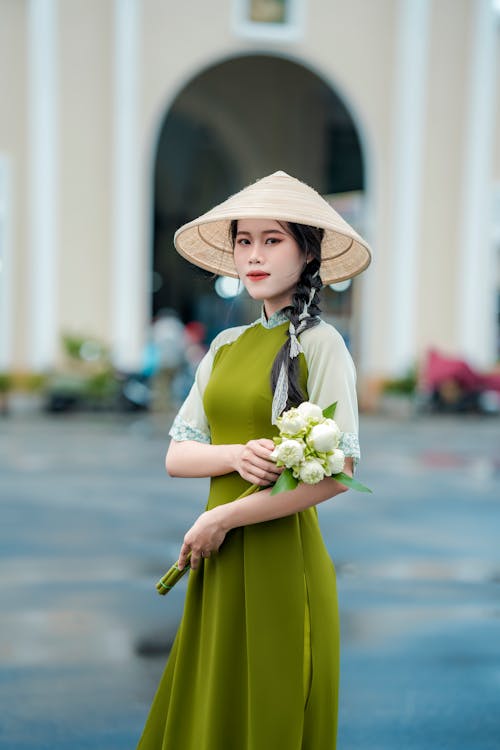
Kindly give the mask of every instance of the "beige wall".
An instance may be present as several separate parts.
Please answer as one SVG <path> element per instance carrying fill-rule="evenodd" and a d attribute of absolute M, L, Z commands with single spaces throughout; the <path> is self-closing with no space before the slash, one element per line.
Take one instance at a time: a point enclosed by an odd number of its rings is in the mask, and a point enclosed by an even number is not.
<path fill-rule="evenodd" d="M 24 361 L 27 342 L 27 273 L 28 259 L 26 255 L 27 235 L 27 140 L 27 49 L 25 3 L 12 0 L 0 0 L 0 152 L 8 155 L 11 167 L 12 183 L 11 205 L 13 214 L 12 219 L 12 236 L 14 259 L 14 287 L 15 313 L 13 317 L 13 360 L 20 364 Z"/>
<path fill-rule="evenodd" d="M 60 274 L 62 282 L 59 287 L 60 331 L 95 335 L 110 341 L 110 330 L 111 234 L 112 210 L 112 119 L 113 95 L 112 62 L 113 32 L 112 3 L 103 3 L 99 0 L 64 0 L 59 6 L 60 142 Z"/>
<path fill-rule="evenodd" d="M 456 303 L 454 278 L 457 270 L 461 203 L 462 196 L 461 181 L 464 166 L 466 127 L 466 81 L 471 41 L 470 3 L 453 0 L 441 0 L 433 5 L 430 47 L 432 64 L 429 71 L 427 95 L 421 232 L 419 237 L 418 312 L 417 347 L 421 354 L 430 344 L 453 352 L 456 345 L 455 307 Z M 450 26 L 451 15 L 454 22 Z"/>
<path fill-rule="evenodd" d="M 498 16 L 496 26 L 497 30 L 496 37 L 496 84 L 497 92 L 496 101 L 495 130 L 496 135 L 495 142 L 494 165 L 494 178 L 496 182 L 500 182 L 500 15 Z"/>
<path fill-rule="evenodd" d="M 395 94 L 400 3 L 396 0 L 309 1 L 304 37 L 296 42 L 267 42 L 237 38 L 231 29 L 231 0 L 214 3 L 192 0 L 186 7 L 157 0 L 139 2 L 138 141 L 140 187 L 137 207 L 141 234 L 137 252 L 146 278 L 151 267 L 153 165 L 159 129 L 170 106 L 189 81 L 211 65 L 247 53 L 268 53 L 292 59 L 321 76 L 344 100 L 358 126 L 364 152 L 367 183 L 367 237 L 374 249 L 373 265 L 360 279 L 356 295 L 363 342 L 359 367 L 372 377 L 385 374 L 391 345 L 387 332 L 393 315 L 390 293 L 394 222 Z M 110 342 L 113 334 L 111 312 L 114 223 L 116 117 L 114 107 L 115 4 L 98 0 L 58 0 L 59 155 L 59 283 L 58 302 L 60 330 L 96 335 Z M 456 256 L 458 252 L 467 108 L 466 82 L 471 62 L 473 0 L 431 0 L 430 57 L 426 82 L 420 231 L 418 235 L 416 353 L 432 344 L 453 351 L 456 347 Z M 14 365 L 23 369 L 29 340 L 26 284 L 29 211 L 27 101 L 27 2 L 0 0 L 0 87 L 5 94 L 0 99 L 0 152 L 9 154 L 13 168 L 13 191 L 15 263 Z M 234 148 L 258 178 L 263 170 L 246 133 L 232 133 L 230 116 L 224 116 L 224 126 Z M 494 175 L 500 180 L 500 98 L 497 94 Z M 146 323 L 150 304 L 143 278 L 136 290 Z M 497 58 L 500 64 L 500 24 L 497 28 Z M 204 106 L 201 99 L 190 106 Z"/>
<path fill-rule="evenodd" d="M 496 267 L 493 271 L 496 275 L 498 288 L 500 288 L 500 17 L 497 23 L 496 65 L 497 87 L 499 94 L 496 98 L 495 123 L 494 130 L 497 135 L 495 139 L 495 148 L 493 164 L 493 173 L 495 196 L 494 211 L 496 258 Z"/>

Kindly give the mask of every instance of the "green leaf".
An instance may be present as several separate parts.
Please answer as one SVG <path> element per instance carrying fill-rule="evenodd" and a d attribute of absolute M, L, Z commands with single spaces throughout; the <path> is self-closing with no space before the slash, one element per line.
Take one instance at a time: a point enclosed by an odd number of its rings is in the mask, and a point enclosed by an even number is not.
<path fill-rule="evenodd" d="M 369 488 L 353 478 L 343 472 L 337 473 L 339 474 L 332 475 L 334 479 L 338 481 L 342 484 L 358 491 L 372 493 L 373 491 Z"/>
<path fill-rule="evenodd" d="M 283 471 L 273 487 L 270 494 L 273 495 L 286 491 L 295 489 L 298 484 L 298 480 L 294 477 L 291 469 L 288 468 Z"/>
<path fill-rule="evenodd" d="M 334 417 L 335 412 L 336 408 L 338 402 L 335 402 L 324 409 L 323 410 L 323 416 L 326 418 L 333 419 Z"/>

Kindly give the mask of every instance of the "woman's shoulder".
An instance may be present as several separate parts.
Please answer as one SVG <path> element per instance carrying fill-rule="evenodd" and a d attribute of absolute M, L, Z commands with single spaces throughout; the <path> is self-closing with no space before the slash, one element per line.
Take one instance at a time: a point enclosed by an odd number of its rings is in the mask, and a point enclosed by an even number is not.
<path fill-rule="evenodd" d="M 351 371 L 355 372 L 354 361 L 343 337 L 339 330 L 333 325 L 321 319 L 319 323 L 300 334 L 299 339 L 308 367 L 314 371 L 316 367 L 322 370 L 331 366 L 344 367 Z"/>
<path fill-rule="evenodd" d="M 305 353 L 307 349 L 313 350 L 316 349 L 321 349 L 325 346 L 330 349 L 341 350 L 347 349 L 344 339 L 338 329 L 333 325 L 320 318 L 319 323 L 309 328 L 298 336 Z"/>

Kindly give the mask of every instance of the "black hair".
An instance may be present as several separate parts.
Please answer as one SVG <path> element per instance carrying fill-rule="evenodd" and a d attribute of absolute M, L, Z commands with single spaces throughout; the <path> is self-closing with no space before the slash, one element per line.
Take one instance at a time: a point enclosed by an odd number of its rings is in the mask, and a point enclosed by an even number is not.
<path fill-rule="evenodd" d="M 310 255 L 310 260 L 305 264 L 298 281 L 292 297 L 291 304 L 285 307 L 282 311 L 294 325 L 296 331 L 300 333 L 317 325 L 320 321 L 320 291 L 322 287 L 322 283 L 319 271 L 321 263 L 321 243 L 325 232 L 322 228 L 291 222 L 278 222 L 287 229 L 297 243 L 305 258 Z M 299 377 L 298 357 L 290 358 L 291 337 L 287 327 L 286 333 L 287 339 L 276 355 L 271 372 L 271 389 L 274 393 L 283 361 L 288 369 L 288 398 L 285 410 L 299 405 L 307 397 L 300 388 Z M 234 246 L 237 230 L 237 220 L 232 220 L 230 226 L 230 237 L 232 246 Z M 298 320 L 307 303 L 309 316 L 302 320 Z M 313 288 L 315 292 L 309 305 L 309 299 Z"/>

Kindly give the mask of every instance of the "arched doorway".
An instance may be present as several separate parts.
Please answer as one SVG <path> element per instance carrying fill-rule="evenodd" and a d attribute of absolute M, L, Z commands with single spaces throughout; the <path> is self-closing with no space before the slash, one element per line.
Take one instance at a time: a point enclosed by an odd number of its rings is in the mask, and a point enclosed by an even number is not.
<path fill-rule="evenodd" d="M 259 307 L 244 293 L 233 299 L 222 299 L 215 291 L 213 277 L 183 260 L 173 249 L 173 234 L 178 226 L 198 215 L 259 177 L 281 169 L 309 183 L 332 202 L 345 218 L 362 231 L 364 171 L 359 135 L 347 107 L 338 94 L 318 75 L 297 62 L 268 54 L 235 57 L 214 65 L 200 73 L 185 86 L 167 112 L 158 137 L 154 174 L 154 280 L 152 306 L 153 315 L 163 308 L 174 308 L 184 322 L 200 319 L 206 324 L 209 340 L 222 328 L 254 319 Z M 355 280 L 346 288 L 336 291 L 326 288 L 323 294 L 323 314 L 338 327 L 348 340 L 351 336 Z"/>

